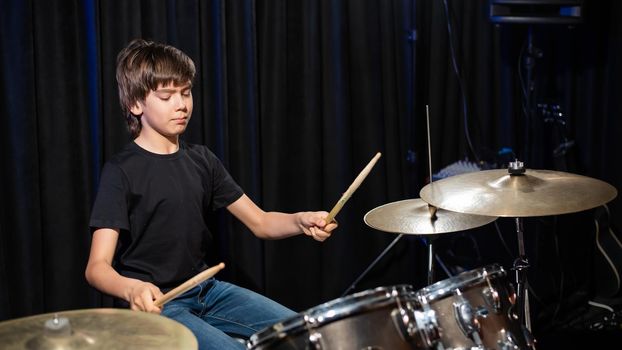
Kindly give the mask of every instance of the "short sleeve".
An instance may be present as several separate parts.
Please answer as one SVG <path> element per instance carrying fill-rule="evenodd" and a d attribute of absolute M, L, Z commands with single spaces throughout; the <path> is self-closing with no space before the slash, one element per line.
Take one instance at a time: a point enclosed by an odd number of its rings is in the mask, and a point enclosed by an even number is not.
<path fill-rule="evenodd" d="M 213 173 L 213 210 L 218 209 L 229 205 L 239 199 L 243 194 L 241 187 L 235 182 L 220 160 L 210 151 L 210 162 L 212 165 Z"/>
<path fill-rule="evenodd" d="M 128 205 L 128 187 L 126 178 L 123 172 L 117 165 L 110 163 L 106 163 L 102 172 L 98 192 L 92 210 L 89 225 L 92 229 L 104 228 L 121 229 L 129 230 Z"/>

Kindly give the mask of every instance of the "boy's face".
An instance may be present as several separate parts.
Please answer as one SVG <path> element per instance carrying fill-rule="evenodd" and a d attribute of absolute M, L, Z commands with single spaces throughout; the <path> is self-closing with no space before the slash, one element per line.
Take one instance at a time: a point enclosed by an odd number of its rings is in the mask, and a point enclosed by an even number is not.
<path fill-rule="evenodd" d="M 143 101 L 138 101 L 131 109 L 131 113 L 141 116 L 142 129 L 140 133 L 153 131 L 166 137 L 174 137 L 178 136 L 184 132 L 187 126 L 191 116 L 193 105 L 193 100 L 191 90 L 191 83 L 176 86 L 172 84 L 164 86 L 161 83 L 155 91 L 150 91 Z"/>

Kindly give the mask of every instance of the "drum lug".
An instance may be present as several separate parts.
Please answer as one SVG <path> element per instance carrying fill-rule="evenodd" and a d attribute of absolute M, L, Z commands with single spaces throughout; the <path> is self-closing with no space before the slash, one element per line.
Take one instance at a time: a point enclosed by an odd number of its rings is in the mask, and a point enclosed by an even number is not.
<path fill-rule="evenodd" d="M 485 299 L 487 304 L 493 309 L 495 313 L 499 314 L 502 310 L 502 306 L 501 299 L 498 292 L 495 288 L 490 287 L 486 287 L 483 291 L 484 299 Z"/>
<path fill-rule="evenodd" d="M 453 303 L 454 311 L 454 315 L 457 322 L 463 333 L 468 337 L 474 341 L 477 346 L 482 346 L 483 344 L 481 340 L 480 333 L 480 324 L 476 317 L 477 316 L 472 307 L 467 300 L 466 301 L 460 292 L 461 291 L 457 291 L 458 301 Z"/>
<path fill-rule="evenodd" d="M 508 286 L 508 298 L 511 305 L 515 305 L 517 297 L 515 288 L 514 287 L 511 283 L 508 283 L 507 288 Z"/>
<path fill-rule="evenodd" d="M 515 310 L 516 306 L 517 305 L 512 305 L 508 308 L 507 313 L 507 315 L 506 315 L 508 319 L 513 321 L 515 322 L 519 321 L 519 317 Z"/>
<path fill-rule="evenodd" d="M 309 336 L 308 341 L 309 339 L 309 345 L 306 349 L 313 350 L 319 350 L 323 349 L 322 342 L 322 336 L 320 333 L 316 332 L 312 332 Z"/>
<path fill-rule="evenodd" d="M 498 345 L 500 350 L 520 350 L 520 348 L 517 343 L 515 338 L 510 333 L 505 330 L 502 330 L 498 333 L 500 333 L 500 338 L 497 342 Z"/>
<path fill-rule="evenodd" d="M 403 338 L 412 343 L 418 348 L 432 348 L 440 339 L 440 333 L 435 311 L 430 309 L 425 311 L 415 310 L 410 303 L 406 303 L 405 307 L 400 306 L 398 309 L 394 309 L 391 313 L 393 321 Z"/>

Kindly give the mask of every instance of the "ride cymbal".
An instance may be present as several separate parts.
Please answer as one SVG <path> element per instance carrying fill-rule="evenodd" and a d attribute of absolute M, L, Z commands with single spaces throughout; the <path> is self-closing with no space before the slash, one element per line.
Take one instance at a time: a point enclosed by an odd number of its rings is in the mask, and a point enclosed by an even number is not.
<path fill-rule="evenodd" d="M 399 233 L 419 235 L 431 235 L 466 230 L 484 225 L 496 220 L 496 217 L 464 214 L 441 209 L 437 209 L 435 215 L 437 219 L 432 219 L 432 213 L 430 212 L 429 205 L 421 199 L 417 198 L 398 201 L 383 205 L 369 211 L 364 217 L 364 222 L 372 228 L 391 233 Z"/>
<path fill-rule="evenodd" d="M 34 350 L 43 349 L 60 350 L 89 349 L 198 349 L 198 344 L 196 338 L 188 328 L 173 320 L 159 315 L 125 309 L 84 309 L 38 315 L 0 322 L 0 340 L 2 349 L 30 349 Z"/>
<path fill-rule="evenodd" d="M 593 208 L 605 204 L 616 197 L 617 191 L 614 187 L 604 181 L 584 176 L 562 172 L 546 170 L 534 170 L 526 169 L 523 174 L 510 175 L 507 169 L 494 169 L 457 175 L 433 182 L 425 186 L 420 192 L 421 198 L 432 205 L 448 210 L 467 214 L 486 215 L 501 217 L 523 217 L 556 215 L 577 212 Z"/>

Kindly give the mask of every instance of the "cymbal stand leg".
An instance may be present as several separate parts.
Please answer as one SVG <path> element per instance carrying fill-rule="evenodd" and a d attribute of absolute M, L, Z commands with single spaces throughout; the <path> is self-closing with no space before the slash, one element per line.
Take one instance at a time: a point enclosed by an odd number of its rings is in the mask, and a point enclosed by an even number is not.
<path fill-rule="evenodd" d="M 523 230 L 523 226 L 521 218 L 515 218 L 519 253 L 519 257 L 514 262 L 513 268 L 516 274 L 517 290 L 517 299 L 518 313 L 520 322 L 524 324 L 527 329 L 531 332 L 531 324 L 528 291 L 527 270 L 529 264 L 525 249 Z"/>
<path fill-rule="evenodd" d="M 350 291 L 354 289 L 363 277 L 367 275 L 367 274 L 386 254 L 405 234 L 399 234 L 381 253 L 380 255 L 375 258 L 375 259 L 361 274 L 342 294 L 341 297 L 346 296 Z"/>

